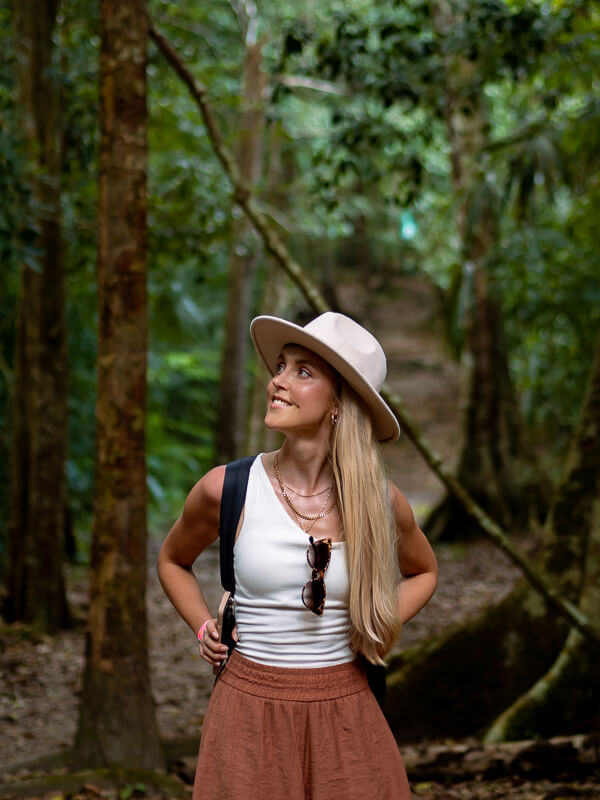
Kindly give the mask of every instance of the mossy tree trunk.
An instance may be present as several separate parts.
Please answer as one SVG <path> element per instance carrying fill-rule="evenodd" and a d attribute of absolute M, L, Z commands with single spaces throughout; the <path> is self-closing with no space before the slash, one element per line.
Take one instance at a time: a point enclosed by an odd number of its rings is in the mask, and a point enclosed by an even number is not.
<path fill-rule="evenodd" d="M 60 102 L 60 83 L 53 60 L 53 37 L 59 6 L 58 0 L 15 0 L 12 7 L 16 44 L 16 81 L 23 136 L 38 229 L 35 245 L 39 252 L 37 267 L 21 264 L 11 421 L 12 436 L 7 572 L 8 596 L 4 615 L 10 620 L 24 620 L 49 633 L 55 632 L 70 623 L 63 572 L 66 491 L 67 417 L 67 348 L 65 314 L 65 281 L 63 257 L 60 184 L 62 164 Z"/>
<path fill-rule="evenodd" d="M 456 628 L 421 647 L 413 648 L 390 661 L 386 713 L 398 738 L 465 736 L 483 731 L 522 695 L 526 696 L 492 728 L 491 737 L 540 734 L 584 728 L 598 709 L 598 654 L 549 609 L 532 587 L 523 581 L 500 604 L 486 609 L 469 624 Z M 598 621 L 598 508 L 600 464 L 600 349 L 593 368 L 580 423 L 569 451 L 563 479 L 556 492 L 544 529 L 538 568 L 550 584 L 557 587 L 565 599 L 582 605 L 589 619 Z M 548 704 L 543 710 L 538 698 L 547 692 Z M 535 684 L 529 704 L 525 693 Z"/>
<path fill-rule="evenodd" d="M 147 144 L 146 73 L 148 26 L 146 0 L 101 0 L 100 107 L 99 235 L 98 258 L 99 325 L 96 469 L 90 576 L 90 599 L 84 675 L 73 761 L 79 766 L 123 766 L 139 768 L 164 767 L 150 685 L 146 612 L 146 475 L 145 462 L 147 323 Z"/>
<path fill-rule="evenodd" d="M 486 263 L 497 241 L 498 205 L 493 188 L 485 177 L 484 149 L 487 143 L 489 126 L 482 92 L 478 82 L 478 64 L 461 53 L 447 56 L 445 66 L 446 84 L 445 121 L 451 152 L 453 190 L 458 204 L 457 228 L 462 242 L 464 279 L 470 287 L 471 301 L 465 325 L 465 344 L 469 359 L 467 393 L 464 416 L 464 434 L 456 477 L 482 507 L 503 527 L 524 527 L 533 519 L 540 520 L 547 509 L 547 482 L 530 454 L 523 430 L 514 387 L 510 375 L 502 327 L 500 287 L 493 285 Z M 477 524 L 453 497 L 447 496 L 431 513 L 425 527 L 431 539 L 460 537 L 478 530 Z M 457 24 L 457 9 L 445 0 L 435 0 L 432 9 L 435 26 L 440 35 Z"/>
<path fill-rule="evenodd" d="M 549 668 L 567 633 L 567 627 L 563 621 L 549 614 L 539 595 L 523 581 L 504 601 L 487 609 L 471 621 L 419 646 L 415 646 L 391 660 L 388 670 L 388 695 L 385 708 L 386 716 L 398 741 L 414 741 L 420 738 L 464 737 L 478 734 L 540 675 Z"/>
<path fill-rule="evenodd" d="M 571 630 L 558 657 L 549 670 L 493 723 L 486 735 L 486 741 L 491 742 L 521 738 L 573 733 L 588 729 L 597 730 L 600 723 L 600 651 L 583 638 L 577 630 Z M 582 612 L 600 629 L 600 339 L 596 349 L 595 360 L 577 433 L 574 438 L 568 460 L 568 481 L 571 487 L 569 519 L 565 516 L 561 523 L 567 526 L 580 525 L 587 535 L 583 580 L 579 603 Z"/>
<path fill-rule="evenodd" d="M 225 463 L 243 455 L 246 430 L 247 392 L 246 368 L 248 351 L 248 329 L 252 296 L 258 258 L 262 250 L 251 226 L 236 206 L 232 226 L 232 236 L 228 264 L 227 312 L 221 362 L 220 387 L 216 434 L 217 462 Z M 241 110 L 238 131 L 237 163 L 240 175 L 247 186 L 256 186 L 261 176 L 264 122 L 264 96 L 266 85 L 266 75 L 262 68 L 262 42 L 250 39 L 247 43 L 242 86 Z M 252 24 L 249 33 L 255 28 Z"/>

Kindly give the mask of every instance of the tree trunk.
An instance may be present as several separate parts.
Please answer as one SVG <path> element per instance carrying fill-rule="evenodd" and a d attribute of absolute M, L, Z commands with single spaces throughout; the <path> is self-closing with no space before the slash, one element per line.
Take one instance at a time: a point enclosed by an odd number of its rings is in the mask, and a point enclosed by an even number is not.
<path fill-rule="evenodd" d="M 398 739 L 458 737 L 474 734 L 484 729 L 552 667 L 569 631 L 563 620 L 550 613 L 538 594 L 526 582 L 520 582 L 507 598 L 497 605 L 485 610 L 474 620 L 426 644 L 407 651 L 391 661 L 386 713 Z M 556 586 L 563 596 L 572 602 L 586 599 L 582 589 L 584 570 L 588 571 L 585 585 L 589 596 L 585 601 L 590 619 L 598 620 L 597 590 L 598 582 L 597 544 L 592 548 L 590 544 L 597 533 L 598 476 L 600 471 L 600 372 L 597 357 L 580 425 L 567 459 L 565 475 L 557 491 L 544 529 L 539 568 L 549 584 Z M 564 652 L 554 668 L 565 676 L 563 685 L 558 683 L 551 715 L 538 714 L 535 725 L 523 715 L 518 728 L 520 735 L 546 734 L 589 724 L 589 712 L 594 715 L 598 706 L 589 701 L 598 699 L 597 652 L 579 642 L 579 635 L 571 632 Z M 571 706 L 560 693 L 566 687 L 581 704 Z M 497 739 L 505 733 L 492 733 Z M 518 730 L 515 724 L 511 736 Z"/>
<path fill-rule="evenodd" d="M 578 631 L 571 630 L 563 648 L 548 672 L 544 675 L 497 719 L 487 733 L 486 740 L 492 742 L 525 737 L 529 734 L 546 737 L 561 733 L 573 733 L 590 728 L 597 730 L 600 723 L 600 652 L 584 639 Z M 581 526 L 588 536 L 583 583 L 579 604 L 582 611 L 600 629 L 600 339 L 578 429 L 573 441 L 568 461 L 569 471 L 567 480 L 572 488 L 570 495 L 569 518 L 563 519 L 563 524 Z"/>
<path fill-rule="evenodd" d="M 247 442 L 247 449 L 248 453 L 268 452 L 281 446 L 281 434 L 277 431 L 267 429 L 264 424 L 264 420 L 266 412 L 266 387 L 268 376 L 265 369 L 257 362 L 257 370 L 251 387 L 250 398 L 250 413 L 248 419 Z M 264 277 L 263 286 L 263 294 L 260 311 L 261 314 L 279 315 L 286 306 L 286 287 L 283 280 L 284 275 L 279 271 L 268 271 Z"/>
<path fill-rule="evenodd" d="M 148 25 L 146 0 L 102 0 L 100 11 L 101 48 L 100 61 L 100 125 L 98 286 L 99 296 L 99 327 L 96 468 L 90 578 L 90 597 L 84 678 L 74 752 L 75 763 L 84 766 L 124 766 L 142 768 L 164 767 L 150 685 L 145 597 L 147 561 L 145 438 L 147 324 L 147 141 L 146 70 Z"/>
<path fill-rule="evenodd" d="M 456 198 L 461 198 L 458 214 L 458 230 L 462 241 L 466 280 L 471 280 L 473 290 L 469 317 L 466 322 L 466 346 L 470 360 L 467 396 L 464 418 L 464 435 L 457 473 L 460 482 L 478 502 L 501 526 L 525 529 L 532 520 L 541 520 L 547 508 L 548 483 L 531 456 L 522 427 L 515 391 L 511 380 L 503 335 L 499 288 L 492 285 L 485 263 L 497 239 L 497 223 L 495 201 L 484 175 L 485 168 L 481 161 L 489 127 L 482 94 L 477 83 L 477 62 L 459 55 L 447 58 L 445 118 L 451 152 L 453 189 Z M 466 514 L 454 498 L 446 496 L 432 512 L 424 527 L 432 539 L 461 537 L 478 531 L 477 523 Z M 432 4 L 435 27 L 441 36 L 456 24 L 456 12 L 446 0 L 437 0 Z"/>
<path fill-rule="evenodd" d="M 271 120 L 265 131 L 265 153 L 263 202 L 283 220 L 289 216 L 290 208 L 290 192 L 293 188 L 296 174 L 295 163 L 292 154 L 286 144 L 285 133 L 279 120 Z M 281 443 L 281 433 L 265 428 L 267 373 L 257 361 L 256 368 L 249 394 L 249 407 L 246 442 L 246 453 L 268 452 L 278 448 Z M 258 314 L 284 315 L 290 299 L 290 286 L 282 270 L 271 269 L 266 263 L 260 271 L 260 282 L 261 296 L 258 305 Z"/>
<path fill-rule="evenodd" d="M 11 492 L 8 531 L 8 599 L 5 611 L 8 619 L 30 622 L 45 632 L 55 632 L 70 623 L 63 575 L 64 515 L 66 497 L 67 409 L 67 353 L 65 311 L 65 284 L 61 230 L 60 182 L 62 165 L 60 117 L 60 84 L 53 74 L 53 34 L 59 5 L 58 0 L 18 0 L 13 7 L 15 29 L 18 101 L 39 231 L 36 245 L 40 253 L 36 269 L 28 264 L 21 264 L 17 322 L 12 412 Z"/>
<path fill-rule="evenodd" d="M 217 462 L 225 463 L 243 455 L 246 429 L 247 385 L 246 370 L 251 298 L 260 246 L 245 216 L 237 214 L 233 221 L 232 239 L 228 267 L 227 313 L 221 363 L 220 389 L 216 435 Z M 262 41 L 247 44 L 244 68 L 237 160 L 239 172 L 246 185 L 254 186 L 260 178 L 262 163 L 262 139 L 264 124 L 263 96 L 266 84 L 266 76 L 262 69 Z"/>

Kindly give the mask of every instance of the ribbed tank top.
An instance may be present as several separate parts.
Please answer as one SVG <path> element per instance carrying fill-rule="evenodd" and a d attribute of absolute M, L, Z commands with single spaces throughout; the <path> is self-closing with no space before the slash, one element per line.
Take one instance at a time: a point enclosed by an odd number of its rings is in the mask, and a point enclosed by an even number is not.
<path fill-rule="evenodd" d="M 349 645 L 351 627 L 348 610 L 348 576 L 343 542 L 333 543 L 330 564 L 325 574 L 326 596 L 324 614 L 319 617 L 304 606 L 301 595 L 304 584 L 310 579 L 312 571 L 307 561 L 308 536 L 288 515 L 275 494 L 259 455 L 253 463 L 250 471 L 242 526 L 234 548 L 236 622 L 239 639 L 237 650 L 243 656 L 259 663 L 273 666 L 314 668 L 340 664 L 355 659 L 355 654 Z"/>

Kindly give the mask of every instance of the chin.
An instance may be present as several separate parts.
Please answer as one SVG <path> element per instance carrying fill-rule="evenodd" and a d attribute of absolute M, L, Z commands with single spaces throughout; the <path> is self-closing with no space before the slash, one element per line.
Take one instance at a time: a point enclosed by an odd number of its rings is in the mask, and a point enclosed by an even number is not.
<path fill-rule="evenodd" d="M 264 422 L 265 427 L 270 430 L 281 430 L 280 426 L 272 419 L 270 419 L 270 410 L 265 417 Z"/>

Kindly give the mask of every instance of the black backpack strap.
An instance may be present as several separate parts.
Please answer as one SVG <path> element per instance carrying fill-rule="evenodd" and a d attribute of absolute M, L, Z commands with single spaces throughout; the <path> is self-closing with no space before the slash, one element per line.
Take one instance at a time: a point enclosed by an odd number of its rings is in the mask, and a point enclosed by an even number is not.
<path fill-rule="evenodd" d="M 365 660 L 366 664 L 366 674 L 370 688 L 378 702 L 379 706 L 383 709 L 386 696 L 386 692 L 387 688 L 386 683 L 386 667 L 381 665 L 373 664 Z"/>
<path fill-rule="evenodd" d="M 233 593 L 235 589 L 235 579 L 233 563 L 233 550 L 238 522 L 244 505 L 250 468 L 256 456 L 239 459 L 230 463 L 226 466 L 220 510 L 219 532 L 220 538 L 220 564 L 221 582 L 224 589 Z"/>

